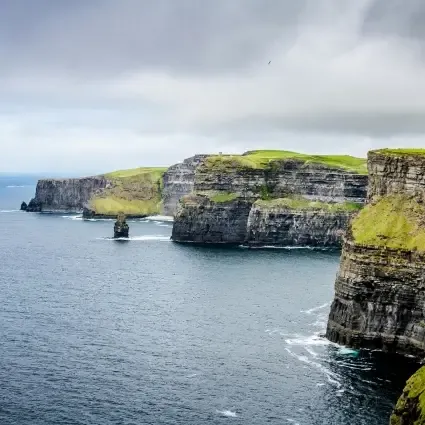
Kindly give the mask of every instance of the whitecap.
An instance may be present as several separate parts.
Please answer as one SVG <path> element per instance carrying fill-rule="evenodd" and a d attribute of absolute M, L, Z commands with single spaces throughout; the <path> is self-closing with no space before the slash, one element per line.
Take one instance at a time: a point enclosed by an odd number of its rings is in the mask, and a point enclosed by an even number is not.
<path fill-rule="evenodd" d="M 163 222 L 172 222 L 174 221 L 174 217 L 172 216 L 154 215 L 156 216 L 149 216 L 144 218 L 144 221 L 148 221 Z"/>
<path fill-rule="evenodd" d="M 217 413 L 223 416 L 228 417 L 233 417 L 231 418 L 237 417 L 237 413 L 229 410 L 218 411 L 217 409 Z"/>
<path fill-rule="evenodd" d="M 99 240 L 118 241 L 116 240 L 127 241 L 169 241 L 170 237 L 168 236 L 156 235 L 143 235 L 139 236 L 131 236 L 128 238 L 116 238 L 110 237 L 96 238 Z"/>
<path fill-rule="evenodd" d="M 310 314 L 316 311 L 326 308 L 329 304 L 329 302 L 316 307 L 310 308 L 312 309 L 304 310 L 299 311 L 302 313 Z"/>
<path fill-rule="evenodd" d="M 21 210 L 16 210 L 16 209 L 14 210 L 0 210 L 0 213 L 11 213 L 18 212 Z"/>
<path fill-rule="evenodd" d="M 304 336 L 294 335 L 294 338 L 290 338 L 285 340 L 285 342 L 289 345 L 294 346 L 292 345 L 303 346 L 304 348 L 307 346 L 323 346 L 332 345 L 332 343 L 328 340 L 320 336 L 318 335 L 320 334 L 315 333 L 315 334 L 308 336 Z"/>

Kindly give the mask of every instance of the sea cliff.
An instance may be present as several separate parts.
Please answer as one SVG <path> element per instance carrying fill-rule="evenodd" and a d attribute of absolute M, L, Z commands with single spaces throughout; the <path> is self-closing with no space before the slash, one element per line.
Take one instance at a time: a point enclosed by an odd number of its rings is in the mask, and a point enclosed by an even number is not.
<path fill-rule="evenodd" d="M 326 335 L 332 341 L 358 348 L 380 349 L 385 351 L 414 356 L 420 360 L 425 354 L 425 213 L 423 177 L 425 173 L 425 151 L 395 150 L 382 150 L 368 153 L 368 165 L 370 177 L 368 191 L 368 204 L 351 222 L 344 241 L 340 265 L 335 284 L 335 297 L 331 307 Z"/>
<path fill-rule="evenodd" d="M 343 233 L 351 216 L 357 212 L 365 200 L 367 179 L 366 160 L 345 156 L 313 156 L 284 151 L 251 151 L 241 155 L 219 155 L 206 157 L 196 169 L 192 195 L 181 200 L 176 213 L 172 236 L 172 241 L 181 242 L 243 244 L 257 246 L 266 245 L 283 246 L 287 245 L 338 246 L 341 242 Z"/>

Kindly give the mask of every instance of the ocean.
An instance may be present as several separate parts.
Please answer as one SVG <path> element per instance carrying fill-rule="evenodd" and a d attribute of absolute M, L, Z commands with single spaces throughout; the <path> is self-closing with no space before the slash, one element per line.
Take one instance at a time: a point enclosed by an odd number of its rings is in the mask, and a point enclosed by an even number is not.
<path fill-rule="evenodd" d="M 339 258 L 339 252 L 302 249 L 258 249 L 195 247 L 170 243 L 171 223 L 159 220 L 130 221 L 130 241 L 112 241 L 113 221 L 103 220 L 83 221 L 79 215 L 25 213 L 17 211 L 22 200 L 28 201 L 36 189 L 17 180 L 0 188 L 0 425 L 87 425 L 174 424 L 195 425 L 212 424 L 387 425 L 392 408 L 408 376 L 417 367 L 407 359 L 392 360 L 381 353 L 358 352 L 330 343 L 321 336 L 325 330 Z"/>

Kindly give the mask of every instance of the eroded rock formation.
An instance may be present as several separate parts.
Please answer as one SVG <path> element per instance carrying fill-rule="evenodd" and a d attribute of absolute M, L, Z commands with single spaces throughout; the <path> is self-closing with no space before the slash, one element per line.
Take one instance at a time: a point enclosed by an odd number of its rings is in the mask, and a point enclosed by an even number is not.
<path fill-rule="evenodd" d="M 129 226 L 126 221 L 126 216 L 122 213 L 117 216 L 117 219 L 114 225 L 114 237 L 115 239 L 122 238 L 128 238 L 129 236 Z"/>

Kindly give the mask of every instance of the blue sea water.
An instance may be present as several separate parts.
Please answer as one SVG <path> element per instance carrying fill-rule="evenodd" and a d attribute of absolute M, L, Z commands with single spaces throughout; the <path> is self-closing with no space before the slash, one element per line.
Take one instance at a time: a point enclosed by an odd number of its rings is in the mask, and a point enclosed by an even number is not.
<path fill-rule="evenodd" d="M 361 353 L 331 344 L 320 336 L 325 329 L 339 258 L 339 252 L 274 249 L 257 250 L 205 248 L 177 245 L 169 241 L 172 226 L 167 222 L 139 220 L 130 223 L 131 238 L 127 241 L 111 241 L 113 222 L 105 220 L 84 221 L 77 215 L 30 214 L 16 211 L 22 200 L 29 200 L 35 187 L 0 187 L 0 425 L 11 425 L 214 424 L 386 425 L 393 405 L 407 377 L 416 367 L 407 360 L 393 362 L 386 356 L 365 352 Z"/>

